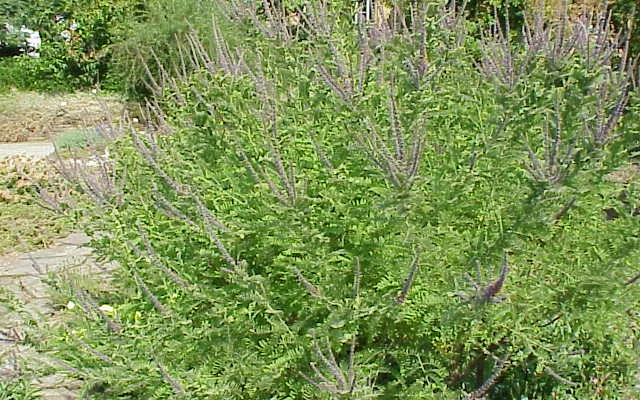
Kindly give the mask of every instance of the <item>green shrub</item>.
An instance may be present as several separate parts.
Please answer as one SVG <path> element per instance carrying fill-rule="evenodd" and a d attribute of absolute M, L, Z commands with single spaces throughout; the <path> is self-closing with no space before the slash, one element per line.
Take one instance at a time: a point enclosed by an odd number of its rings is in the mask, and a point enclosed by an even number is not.
<path fill-rule="evenodd" d="M 29 2 L 26 0 L 0 0 L 0 25 L 3 25 L 7 23 L 12 24 L 16 24 L 19 22 L 22 15 Z M 0 40 L 2 40 L 2 35 L 6 33 L 3 28 L 0 32 Z"/>
<path fill-rule="evenodd" d="M 134 97 L 149 95 L 153 88 L 148 79 L 148 73 L 157 76 L 161 74 L 160 68 L 165 68 L 172 74 L 182 69 L 190 70 L 192 66 L 181 64 L 180 57 L 190 51 L 188 34 L 195 31 L 203 38 L 205 45 L 211 45 L 211 21 L 217 5 L 215 0 L 155 0 L 147 2 L 144 10 L 140 10 L 136 18 L 130 18 L 119 26 L 118 32 L 119 42 L 113 46 L 113 60 L 111 66 L 114 79 L 118 79 L 119 83 L 126 93 Z"/>
<path fill-rule="evenodd" d="M 67 92 L 73 89 L 74 86 L 73 79 L 68 80 L 64 72 L 66 66 L 58 60 L 54 60 L 47 58 L 32 58 L 25 56 L 11 58 L 0 59 L 0 91 L 6 91 L 11 89 L 28 90 L 35 90 L 45 92 Z M 49 54 L 48 46 L 44 46 L 40 54 Z"/>
<path fill-rule="evenodd" d="M 108 74 L 111 55 L 110 47 L 115 40 L 120 24 L 132 15 L 142 5 L 139 0 L 102 1 L 76 0 L 68 0 L 53 2 L 36 0 L 23 3 L 17 10 L 8 9 L 6 19 L 17 25 L 25 25 L 32 29 L 39 30 L 42 38 L 41 58 L 37 60 L 23 60 L 6 63 L 13 65 L 20 73 L 17 83 L 13 85 L 23 89 L 50 90 L 69 90 L 88 87 L 104 83 L 106 89 L 119 89 L 118 82 L 110 79 Z M 55 20 L 55 15 L 63 15 L 64 19 L 60 21 Z M 62 35 L 63 31 L 69 36 L 66 40 Z"/>
<path fill-rule="evenodd" d="M 114 180 L 104 177 L 94 194 L 99 204 L 92 229 L 102 234 L 93 243 L 102 256 L 121 262 L 113 292 L 90 293 L 70 282 L 67 297 L 80 304 L 53 345 L 67 361 L 93 378 L 87 389 L 94 398 L 305 399 L 351 398 L 420 399 L 545 399 L 630 398 L 637 396 L 639 296 L 637 283 L 639 178 L 631 176 L 623 187 L 608 175 L 626 162 L 625 146 L 639 133 L 638 105 L 626 97 L 629 72 L 604 59 L 587 57 L 584 48 L 556 49 L 557 29 L 538 47 L 505 44 L 499 35 L 462 47 L 459 23 L 439 9 L 422 9 L 408 20 L 410 30 L 374 22 L 359 30 L 348 7 L 331 4 L 328 9 L 309 7 L 302 26 L 278 19 L 276 9 L 228 10 L 234 28 L 225 34 L 255 39 L 228 51 L 223 40 L 215 42 L 213 51 L 182 59 L 196 70 L 181 80 L 168 80 L 148 114 L 156 116 L 155 130 L 135 130 L 117 144 Z M 614 219 L 605 217 L 608 208 L 617 210 Z"/>
<path fill-rule="evenodd" d="M 34 400 L 38 398 L 37 395 L 38 394 L 36 390 L 32 389 L 30 384 L 27 380 L 17 379 L 19 380 L 0 381 L 0 400 Z"/>
<path fill-rule="evenodd" d="M 55 146 L 59 149 L 77 149 L 86 148 L 90 146 L 103 145 L 106 143 L 106 139 L 100 135 L 96 129 L 72 129 L 67 131 L 63 132 L 54 139 Z"/>

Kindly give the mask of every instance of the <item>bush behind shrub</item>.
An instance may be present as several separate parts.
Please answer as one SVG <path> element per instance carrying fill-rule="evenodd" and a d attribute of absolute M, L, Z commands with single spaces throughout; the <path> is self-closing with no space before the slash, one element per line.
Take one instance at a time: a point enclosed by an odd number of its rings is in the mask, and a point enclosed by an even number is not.
<path fill-rule="evenodd" d="M 36 0 L 27 2 L 21 2 L 17 8 L 7 8 L 6 19 L 17 26 L 24 25 L 40 32 L 42 39 L 41 59 L 25 59 L 1 60 L 9 75 L 18 80 L 2 79 L 1 86 L 16 87 L 23 89 L 50 90 L 56 91 L 90 87 L 101 83 L 106 89 L 119 89 L 118 81 L 110 80 L 109 73 L 111 58 L 110 47 L 116 39 L 116 34 L 119 25 L 132 16 L 142 3 L 137 0 L 104 1 L 68 0 L 53 2 Z"/>

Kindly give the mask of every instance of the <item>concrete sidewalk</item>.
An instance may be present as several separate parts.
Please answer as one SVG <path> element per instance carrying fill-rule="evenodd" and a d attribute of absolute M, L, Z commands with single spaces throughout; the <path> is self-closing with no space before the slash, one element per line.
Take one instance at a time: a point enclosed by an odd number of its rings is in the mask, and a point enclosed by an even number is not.
<path fill-rule="evenodd" d="M 54 152 L 54 145 L 50 142 L 24 142 L 22 143 L 0 143 L 0 160 L 9 157 L 17 155 L 26 155 L 38 159 L 46 157 Z"/>
<path fill-rule="evenodd" d="M 60 366 L 55 360 L 44 354 L 39 354 L 24 340 L 31 335 L 31 340 L 36 340 L 37 334 L 27 320 L 33 321 L 42 329 L 56 324 L 64 310 L 55 310 L 46 281 L 50 274 L 77 273 L 97 279 L 108 280 L 110 275 L 109 270 L 114 266 L 97 263 L 88 247 L 89 237 L 80 233 L 74 233 L 66 238 L 58 240 L 49 248 L 23 253 L 11 253 L 0 256 L 0 287 L 4 293 L 0 293 L 4 299 L 7 294 L 20 304 L 19 310 L 12 308 L 11 301 L 4 303 L 0 297 L 0 379 L 21 376 L 23 366 L 28 370 L 33 366 L 45 365 Z M 57 372 L 51 375 L 33 377 L 32 385 L 40 391 L 40 398 L 44 400 L 63 400 L 78 399 L 81 381 L 62 372 Z"/>

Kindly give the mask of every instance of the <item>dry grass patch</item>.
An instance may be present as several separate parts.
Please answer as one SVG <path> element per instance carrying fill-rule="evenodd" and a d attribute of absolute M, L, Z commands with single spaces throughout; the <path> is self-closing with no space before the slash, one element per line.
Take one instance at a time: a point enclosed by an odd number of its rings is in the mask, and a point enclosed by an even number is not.
<path fill-rule="evenodd" d="M 57 197 L 60 202 L 65 202 L 64 198 L 71 195 L 70 190 L 64 191 L 66 185 L 63 179 L 52 167 L 48 160 L 37 160 L 23 156 L 17 156 L 11 158 L 0 160 L 0 254 L 15 251 L 22 251 L 48 247 L 54 239 L 68 235 L 72 228 L 69 219 L 56 214 L 50 210 L 46 209 L 45 204 L 38 200 L 38 192 L 44 190 L 51 196 Z"/>
<path fill-rule="evenodd" d="M 115 96 L 98 95 L 93 93 L 55 94 L 47 94 L 31 92 L 12 91 L 8 93 L 0 95 L 0 142 L 19 142 L 34 139 L 52 138 L 62 132 L 79 127 L 92 127 L 111 122 L 122 114 L 124 107 L 123 103 Z"/>

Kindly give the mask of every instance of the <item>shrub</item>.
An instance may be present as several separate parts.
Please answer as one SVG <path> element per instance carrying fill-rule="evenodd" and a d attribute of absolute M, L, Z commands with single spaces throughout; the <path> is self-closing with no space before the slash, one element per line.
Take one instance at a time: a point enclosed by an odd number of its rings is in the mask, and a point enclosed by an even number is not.
<path fill-rule="evenodd" d="M 66 67 L 58 60 L 54 60 L 47 58 L 32 58 L 25 56 L 5 59 L 0 59 L 0 91 L 8 91 L 12 89 L 29 90 L 35 90 L 45 92 L 66 92 L 70 90 L 74 87 L 73 80 L 67 80 L 64 71 Z M 48 48 L 45 44 L 40 53 L 45 57 L 49 52 Z"/>
<path fill-rule="evenodd" d="M 54 139 L 55 146 L 59 149 L 75 149 L 86 148 L 90 146 L 103 145 L 105 144 L 105 138 L 100 135 L 98 130 L 94 129 L 73 129 L 63 132 Z"/>
<path fill-rule="evenodd" d="M 0 0 L 0 9 L 3 11 L 0 15 L 0 24 L 3 25 L 7 23 L 12 24 L 18 21 L 24 9 L 27 5 L 28 1 L 26 0 Z M 5 33 L 0 29 L 0 40 L 2 37 L 1 35 Z"/>
<path fill-rule="evenodd" d="M 70 282 L 66 294 L 80 305 L 52 345 L 91 381 L 87 389 L 95 398 L 353 398 L 444 399 L 515 398 L 627 398 L 637 395 L 638 305 L 638 177 L 630 177 L 623 188 L 608 175 L 626 162 L 625 146 L 640 130 L 626 56 L 607 56 L 618 44 L 605 46 L 582 40 L 580 28 L 556 22 L 533 24 L 521 42 L 506 36 L 497 25 L 479 41 L 464 44 L 463 19 L 447 8 L 416 8 L 411 15 L 393 8 L 387 18 L 354 21 L 350 8 L 335 4 L 309 5 L 300 20 L 267 5 L 254 9 L 251 2 L 238 2 L 226 9 L 230 27 L 224 35 L 214 27 L 214 48 L 209 52 L 193 39 L 190 56 L 182 59 L 194 72 L 175 77 L 165 72 L 150 81 L 158 97 L 148 111 L 154 124 L 141 131 L 131 127 L 114 151 L 117 156 L 109 174 L 81 181 L 99 205 L 92 229 L 102 234 L 93 243 L 100 254 L 121 264 L 113 291 L 92 293 Z M 240 46 L 231 48 L 222 36 L 252 37 Z M 616 218 L 606 219 L 605 208 L 617 209 Z"/>
<path fill-rule="evenodd" d="M 119 42 L 113 45 L 113 61 L 110 66 L 114 77 L 128 95 L 139 98 L 150 95 L 152 90 L 147 79 L 149 73 L 157 77 L 159 73 L 158 65 L 162 65 L 172 73 L 190 70 L 190 65 L 181 64 L 181 58 L 191 51 L 188 33 L 197 32 L 205 45 L 211 45 L 211 20 L 217 6 L 215 0 L 154 0 L 146 3 L 144 10 L 140 10 L 136 18 L 130 18 L 119 26 L 118 31 Z"/>
<path fill-rule="evenodd" d="M 30 387 L 30 383 L 28 381 L 21 379 L 15 379 L 11 380 L 5 381 L 0 381 L 0 400 L 35 400 L 38 393 Z"/>
<path fill-rule="evenodd" d="M 138 0 L 103 1 L 69 0 L 54 2 L 34 0 L 25 3 L 13 13 L 9 8 L 6 16 L 16 25 L 24 24 L 40 31 L 42 38 L 41 58 L 37 60 L 24 60 L 2 61 L 7 66 L 11 66 L 18 79 L 14 85 L 8 80 L 2 84 L 26 89 L 49 90 L 68 90 L 87 87 L 103 83 L 107 89 L 119 89 L 117 81 L 110 81 L 108 74 L 111 55 L 110 48 L 116 36 L 118 25 L 131 16 L 140 4 Z"/>

